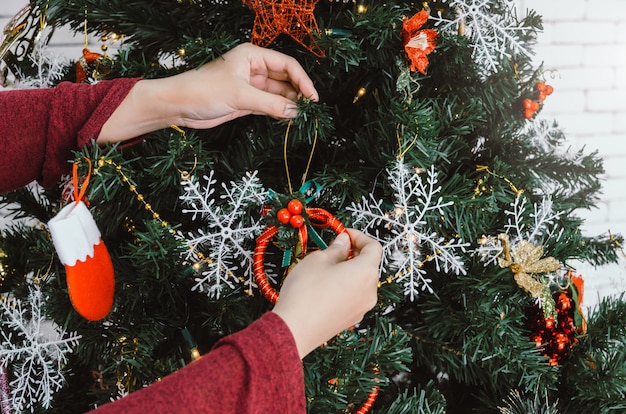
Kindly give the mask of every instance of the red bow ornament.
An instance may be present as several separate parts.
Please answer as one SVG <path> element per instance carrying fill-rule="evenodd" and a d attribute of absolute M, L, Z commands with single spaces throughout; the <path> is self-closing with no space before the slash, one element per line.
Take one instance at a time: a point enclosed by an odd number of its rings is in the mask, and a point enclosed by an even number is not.
<path fill-rule="evenodd" d="M 429 62 L 427 55 L 434 51 L 436 44 L 437 31 L 430 29 L 419 29 L 428 21 L 429 14 L 426 10 L 422 10 L 409 19 L 405 18 L 403 22 L 403 26 L 401 34 L 404 44 L 404 49 L 411 63 L 411 70 L 426 74 L 426 68 Z"/>

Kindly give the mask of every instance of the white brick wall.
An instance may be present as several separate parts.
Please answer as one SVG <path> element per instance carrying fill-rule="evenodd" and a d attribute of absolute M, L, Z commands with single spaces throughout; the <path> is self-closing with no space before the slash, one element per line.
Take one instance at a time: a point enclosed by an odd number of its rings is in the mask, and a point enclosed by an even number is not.
<path fill-rule="evenodd" d="M 597 149 L 605 160 L 606 173 L 605 192 L 598 210 L 585 215 L 588 221 L 586 228 L 589 233 L 600 233 L 609 229 L 614 232 L 626 233 L 626 210 L 617 207 L 626 203 L 626 113 L 626 41 L 619 30 L 626 28 L 626 1 L 621 0 L 603 1 L 600 7 L 591 0 L 518 0 L 521 9 L 534 8 L 544 19 L 544 32 L 540 36 L 537 50 L 537 62 L 543 61 L 546 67 L 557 70 L 556 78 L 549 81 L 555 88 L 555 93 L 547 99 L 542 115 L 556 119 L 562 126 L 573 145 L 579 147 L 584 145 L 589 149 Z"/>
<path fill-rule="evenodd" d="M 547 98 L 542 113 L 542 117 L 555 118 L 564 129 L 572 146 L 577 148 L 583 146 L 590 150 L 597 149 L 605 161 L 606 172 L 603 197 L 596 210 L 582 214 L 587 220 L 584 231 L 589 234 L 598 234 L 608 231 L 626 234 L 626 35 L 626 0 L 603 0 L 599 6 L 597 0 L 517 0 L 521 15 L 528 9 L 535 9 L 544 19 L 544 32 L 540 35 L 537 47 L 537 62 L 543 61 L 546 67 L 556 70 L 557 76 L 547 82 L 555 88 L 555 93 Z M 577 268 L 585 277 L 587 289 L 585 302 L 589 305 L 595 304 L 598 295 L 608 294 L 617 290 L 626 290 L 626 263 L 598 270 L 583 266 Z M 81 34 L 75 35 L 66 30 L 56 30 L 51 45 L 56 53 L 76 59 L 81 53 L 83 40 Z M 11 17 L 26 4 L 27 0 L 0 0 L 0 27 L 4 27 Z M 93 50 L 99 46 L 97 41 L 90 41 Z"/>
<path fill-rule="evenodd" d="M 605 162 L 604 192 L 597 209 L 590 212 L 580 212 L 587 221 L 583 231 L 588 234 L 598 234 L 608 232 L 626 234 L 626 40 L 622 35 L 626 29 L 626 0 L 604 0 L 600 6 L 595 0 L 517 0 L 521 16 L 526 9 L 533 9 L 543 16 L 544 32 L 540 35 L 536 51 L 537 62 L 544 62 L 545 68 L 556 69 L 556 77 L 547 81 L 554 87 L 555 93 L 547 98 L 542 116 L 556 119 L 563 128 L 571 144 L 576 148 L 584 146 L 589 150 L 598 150 Z M 585 276 L 586 286 L 586 305 L 591 306 L 597 303 L 597 297 L 626 290 L 626 260 L 622 260 L 621 264 L 600 269 L 579 265 L 577 270 Z"/>

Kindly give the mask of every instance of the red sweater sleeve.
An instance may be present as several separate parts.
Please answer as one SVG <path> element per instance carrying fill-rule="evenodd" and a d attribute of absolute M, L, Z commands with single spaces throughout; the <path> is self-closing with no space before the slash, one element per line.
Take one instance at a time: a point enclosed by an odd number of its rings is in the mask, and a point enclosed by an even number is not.
<path fill-rule="evenodd" d="M 103 125 L 122 101 L 139 78 L 122 78 L 113 80 L 103 81 L 93 85 L 64 82 L 53 88 L 49 88 L 5 91 L 0 93 L 0 192 L 6 192 L 23 186 L 37 179 L 45 188 L 54 185 L 62 174 L 69 172 L 72 151 L 78 149 L 97 137 Z"/>
<path fill-rule="evenodd" d="M 286 413 L 293 414 L 306 413 L 303 370 L 294 339 L 289 329 L 281 318 L 273 312 L 268 312 L 244 330 L 224 338 L 206 355 L 162 380 L 112 403 L 107 404 L 92 412 L 96 414 L 146 414 L 195 413 L 218 414 Z"/>

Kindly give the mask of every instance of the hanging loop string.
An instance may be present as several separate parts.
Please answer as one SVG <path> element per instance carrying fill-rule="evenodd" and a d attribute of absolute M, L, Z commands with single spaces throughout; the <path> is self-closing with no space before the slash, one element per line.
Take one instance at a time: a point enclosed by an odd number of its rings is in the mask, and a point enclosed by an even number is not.
<path fill-rule="evenodd" d="M 288 184 L 289 194 L 293 193 L 293 189 L 291 181 L 287 155 L 287 147 L 290 129 L 292 122 L 290 119 L 285 134 L 283 150 L 283 155 L 285 168 Z M 318 121 L 316 118 L 315 123 L 315 133 L 310 154 L 309 155 L 306 167 L 302 177 L 301 186 L 305 185 L 307 175 L 310 168 L 318 137 Z"/>
<path fill-rule="evenodd" d="M 179 173 L 182 181 L 189 181 L 197 166 L 198 160 L 197 155 L 192 145 L 188 145 L 194 152 L 194 163 L 190 171 L 185 170 L 181 170 L 181 169 L 177 167 Z M 183 146 L 183 152 L 185 147 L 187 147 L 187 142 L 186 132 L 175 124 L 169 126 L 175 131 L 180 134 L 181 138 L 181 142 Z M 174 160 L 174 164 L 176 167 L 176 163 Z"/>
<path fill-rule="evenodd" d="M 402 141 L 402 136 L 401 138 L 399 129 L 400 125 L 397 125 L 396 130 L 396 135 L 398 146 L 398 152 L 397 159 L 402 159 L 407 152 L 412 148 L 417 141 L 418 137 L 418 136 L 417 132 L 411 141 L 405 149 L 402 149 L 403 146 Z"/>
<path fill-rule="evenodd" d="M 78 163 L 75 162 L 73 165 L 73 175 L 74 199 L 75 203 L 77 204 L 82 200 L 85 195 L 86 190 L 88 186 L 92 170 L 92 164 L 90 158 L 84 157 L 88 164 L 88 172 L 85 178 L 83 180 L 79 191 L 78 174 Z"/>

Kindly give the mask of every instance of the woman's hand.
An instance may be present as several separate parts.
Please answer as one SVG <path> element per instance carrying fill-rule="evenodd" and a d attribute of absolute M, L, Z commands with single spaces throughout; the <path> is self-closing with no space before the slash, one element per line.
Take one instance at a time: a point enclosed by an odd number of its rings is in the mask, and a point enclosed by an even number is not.
<path fill-rule="evenodd" d="M 293 58 L 278 52 L 244 43 L 196 71 L 189 71 L 171 79 L 178 84 L 172 89 L 180 91 L 181 97 L 193 97 L 193 99 L 181 99 L 177 106 L 180 110 L 180 124 L 192 128 L 210 128 L 238 117 L 250 114 L 268 115 L 274 118 L 293 118 L 297 113 L 294 102 L 300 95 L 318 101 L 318 95 L 311 80 L 297 61 Z"/>
<path fill-rule="evenodd" d="M 295 59 L 282 53 L 248 44 L 241 44 L 222 56 L 196 70 L 191 70 L 168 78 L 141 80 L 131 90 L 126 98 L 104 125 L 97 141 L 101 143 L 122 141 L 173 125 L 199 129 L 211 128 L 233 119 L 250 114 L 266 115 L 280 119 L 289 119 L 297 114 L 295 100 L 301 96 L 317 101 L 318 94 L 306 72 Z"/>
<path fill-rule="evenodd" d="M 348 232 L 340 234 L 326 250 L 313 252 L 296 265 L 286 278 L 281 288 L 279 297 L 273 311 L 283 319 L 292 332 L 301 358 L 343 330 L 362 320 L 364 314 L 375 306 L 377 299 L 379 268 L 383 248 L 378 242 L 358 230 L 348 230 Z M 354 257 L 348 260 L 350 243 Z"/>

